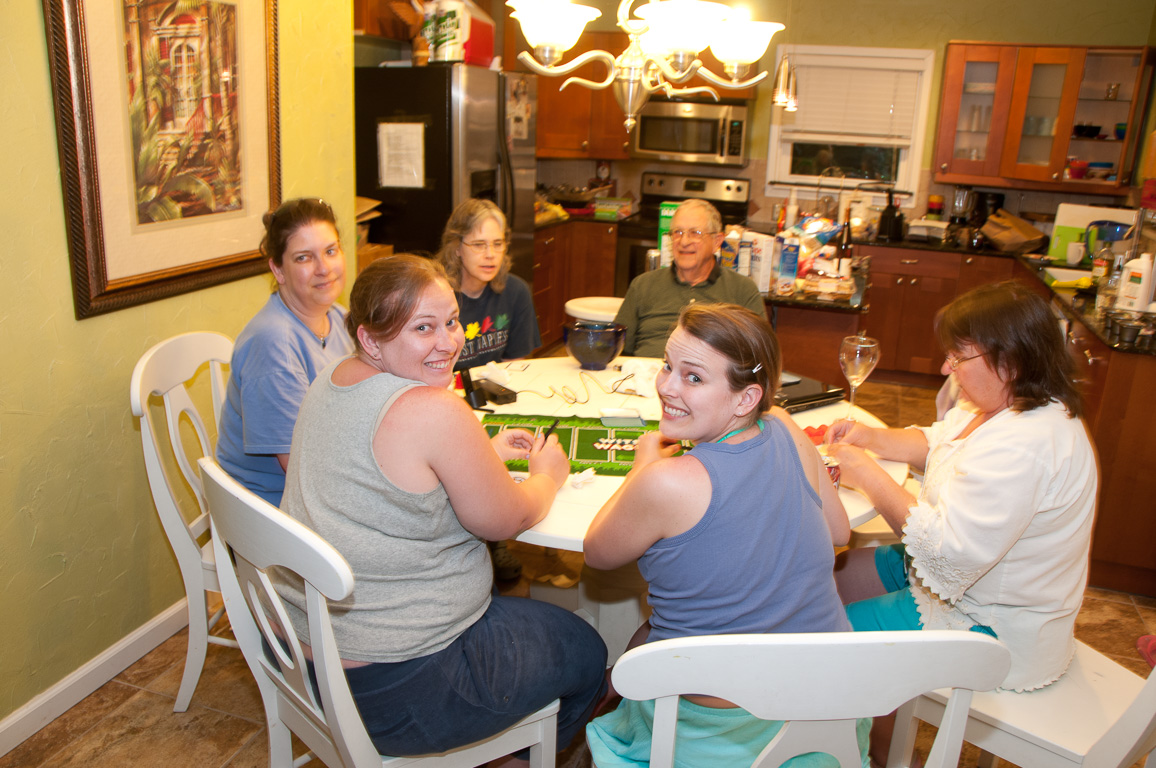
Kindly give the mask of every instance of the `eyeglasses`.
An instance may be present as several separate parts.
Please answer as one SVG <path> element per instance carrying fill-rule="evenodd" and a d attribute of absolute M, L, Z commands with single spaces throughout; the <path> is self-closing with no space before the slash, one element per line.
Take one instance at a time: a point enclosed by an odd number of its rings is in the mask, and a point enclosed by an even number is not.
<path fill-rule="evenodd" d="M 710 235 L 717 234 L 717 232 L 705 232 L 699 229 L 689 230 L 675 229 L 670 231 L 671 240 L 679 240 L 684 239 L 689 242 L 697 242 L 702 240 L 705 236 Z"/>
<path fill-rule="evenodd" d="M 503 240 L 496 240 L 489 242 L 482 240 L 466 242 L 463 241 L 463 245 L 475 252 L 481 253 L 489 249 L 492 253 L 501 254 L 505 252 L 508 245 L 507 241 Z"/>
<path fill-rule="evenodd" d="M 970 357 L 961 358 L 950 356 L 946 356 L 945 359 L 951 370 L 954 371 L 958 369 L 958 366 L 964 362 L 985 356 L 987 353 L 980 353 L 980 354 L 969 356 Z"/>

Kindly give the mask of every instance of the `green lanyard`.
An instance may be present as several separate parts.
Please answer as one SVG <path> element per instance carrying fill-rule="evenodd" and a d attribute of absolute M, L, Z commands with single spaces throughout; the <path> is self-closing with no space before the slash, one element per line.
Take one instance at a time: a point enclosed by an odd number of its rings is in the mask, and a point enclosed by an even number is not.
<path fill-rule="evenodd" d="M 740 428 L 729 432 L 716 442 L 721 443 L 734 436 L 746 430 L 748 428 Z M 760 433 L 763 431 L 763 423 L 762 419 L 757 419 L 756 423 L 759 429 Z"/>

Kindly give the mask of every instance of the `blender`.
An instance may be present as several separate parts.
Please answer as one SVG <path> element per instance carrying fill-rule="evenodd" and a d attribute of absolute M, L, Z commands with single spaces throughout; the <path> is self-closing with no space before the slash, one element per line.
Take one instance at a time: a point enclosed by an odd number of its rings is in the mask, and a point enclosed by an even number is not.
<path fill-rule="evenodd" d="M 960 248 L 969 248 L 973 233 L 969 226 L 969 222 L 973 215 L 976 203 L 976 193 L 968 187 L 956 187 L 952 195 L 952 211 L 949 226 L 945 234 L 944 242 Z"/>

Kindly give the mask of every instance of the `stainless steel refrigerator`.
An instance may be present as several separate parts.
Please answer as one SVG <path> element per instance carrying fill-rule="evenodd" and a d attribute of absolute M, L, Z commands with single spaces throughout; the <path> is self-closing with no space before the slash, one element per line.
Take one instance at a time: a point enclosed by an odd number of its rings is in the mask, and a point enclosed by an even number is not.
<path fill-rule="evenodd" d="M 462 64 L 432 64 L 421 68 L 355 68 L 356 194 L 379 200 L 381 216 L 370 222 L 369 241 L 393 245 L 395 252 L 436 253 L 444 226 L 455 206 L 471 196 L 493 200 L 504 210 L 511 232 L 512 272 L 532 283 L 534 210 L 537 75 L 499 72 Z"/>

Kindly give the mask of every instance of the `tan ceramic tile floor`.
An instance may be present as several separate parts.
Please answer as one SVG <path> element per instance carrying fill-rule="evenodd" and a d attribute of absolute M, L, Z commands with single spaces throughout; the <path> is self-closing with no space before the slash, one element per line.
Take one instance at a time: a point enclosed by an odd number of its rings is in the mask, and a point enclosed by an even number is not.
<path fill-rule="evenodd" d="M 210 645 L 206 665 L 187 713 L 173 713 L 172 707 L 185 660 L 186 634 L 181 631 L 0 759 L 0 768 L 22 768 L 82 766 L 89 768 L 121 768 L 125 766 L 165 766 L 169 768 L 262 768 L 268 765 L 267 738 L 259 693 L 238 650 Z M 1138 635 L 1156 634 L 1156 599 L 1089 588 L 1077 620 L 1076 637 L 1142 676 L 1150 671 L 1134 646 Z M 870 381 L 859 390 L 857 401 L 889 424 L 900 426 L 927 422 L 934 417 L 934 391 Z M 514 543 L 511 548 L 524 563 L 523 579 L 504 586 L 503 593 L 528 596 L 530 578 L 547 574 L 576 576 L 581 567 L 581 555 Z M 584 768 L 590 764 L 585 744 L 578 743 L 558 758 L 558 768 Z M 960 766 L 975 766 L 976 750 L 966 744 Z M 933 729 L 924 725 L 919 744 L 928 745 Z M 295 755 L 305 751 L 296 742 Z M 307 766 L 321 768 L 319 760 Z"/>

